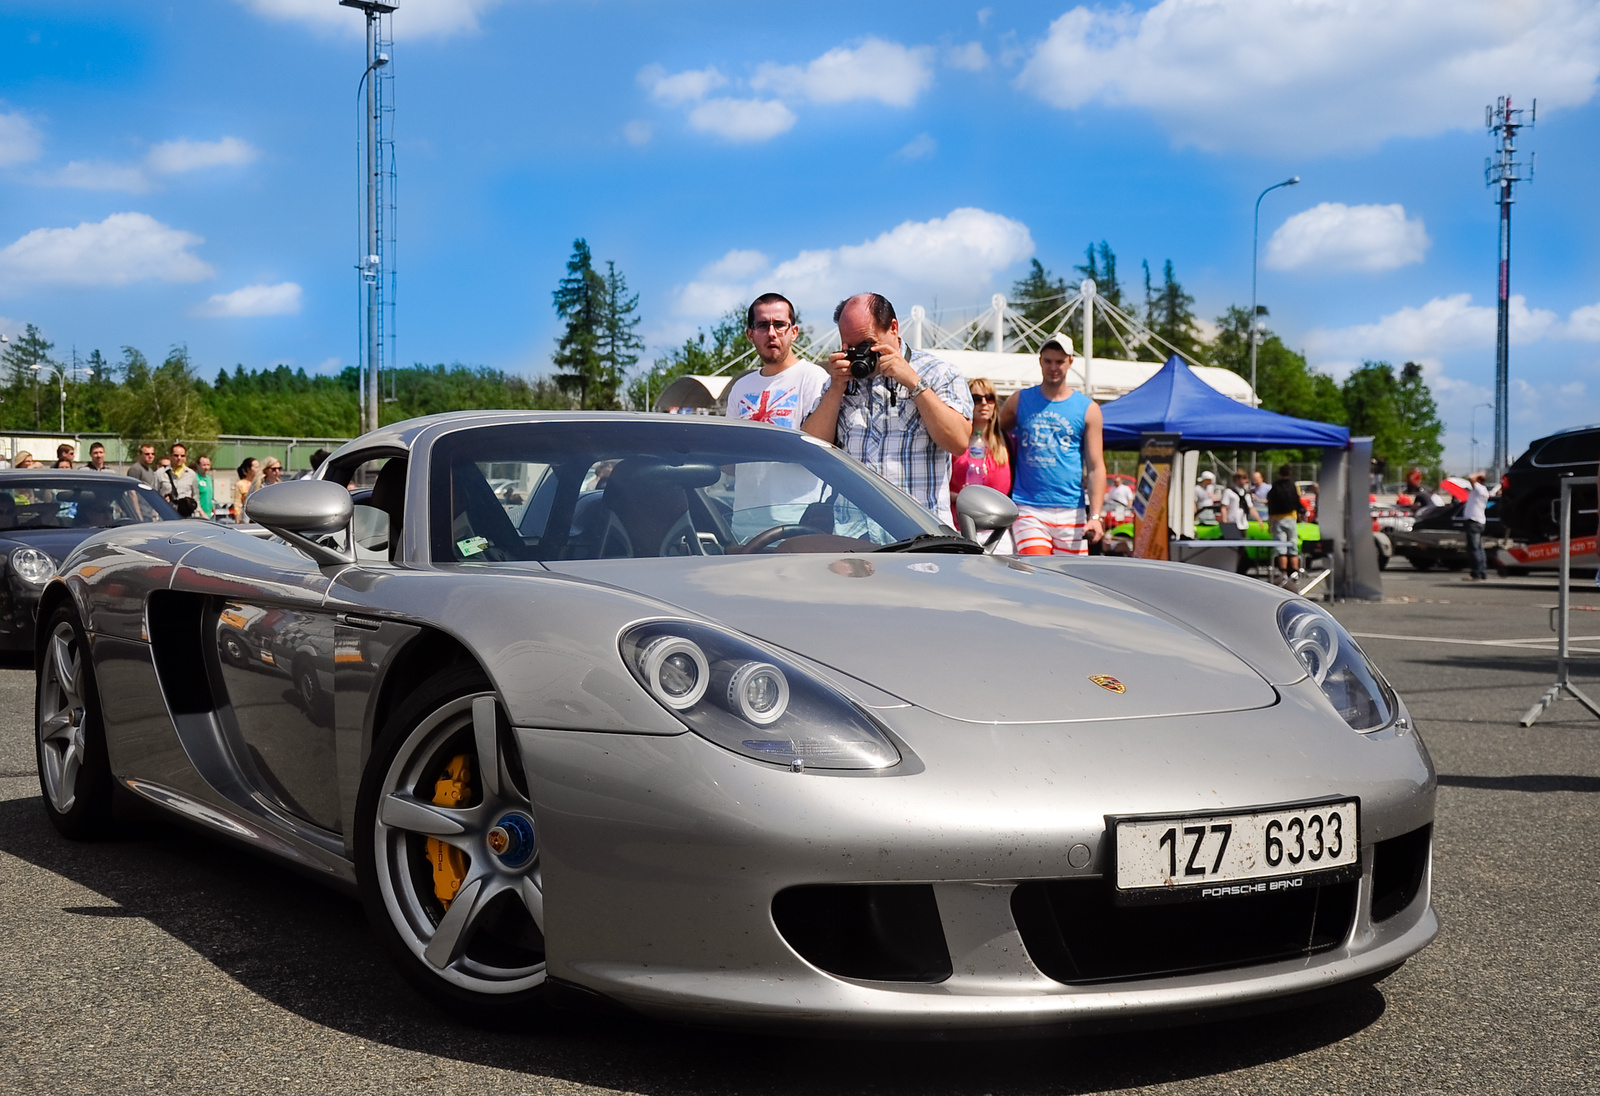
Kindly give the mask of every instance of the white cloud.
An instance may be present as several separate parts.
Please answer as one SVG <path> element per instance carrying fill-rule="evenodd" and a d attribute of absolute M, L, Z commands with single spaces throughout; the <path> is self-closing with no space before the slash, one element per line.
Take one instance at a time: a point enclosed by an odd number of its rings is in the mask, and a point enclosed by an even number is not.
<path fill-rule="evenodd" d="M 0 250 L 0 282 L 16 285 L 117 286 L 152 279 L 174 282 L 194 282 L 213 275 L 212 268 L 188 250 L 204 242 L 200 236 L 162 224 L 145 213 L 116 213 L 97 223 L 84 222 L 73 228 L 42 228 L 34 230 Z"/>
<path fill-rule="evenodd" d="M 658 65 L 651 65 L 640 71 L 637 78 L 657 101 L 670 105 L 682 105 L 703 99 L 712 91 L 728 84 L 727 78 L 714 67 L 698 70 L 691 70 L 669 75 Z"/>
<path fill-rule="evenodd" d="M 392 16 L 394 33 L 398 38 L 443 37 L 458 33 L 478 31 L 478 16 L 501 4 L 504 0 L 409 0 Z M 360 11 L 338 5 L 332 0 L 239 0 L 259 15 L 278 20 L 299 22 L 319 31 L 333 31 L 355 36 L 364 35 L 365 19 Z"/>
<path fill-rule="evenodd" d="M 226 136 L 216 141 L 172 140 L 153 145 L 141 164 L 123 164 L 95 161 L 73 161 L 44 178 L 53 185 L 95 190 L 118 190 L 140 194 L 153 188 L 157 177 L 175 175 L 203 169 L 246 165 L 256 160 L 260 154 L 251 144 L 237 137 Z"/>
<path fill-rule="evenodd" d="M 766 140 L 786 132 L 794 126 L 797 117 L 782 102 L 771 100 L 715 98 L 699 103 L 689 114 L 689 122 L 692 128 L 738 142 Z"/>
<path fill-rule="evenodd" d="M 1493 348 L 1496 339 L 1497 315 L 1496 307 L 1474 305 L 1468 292 L 1434 299 L 1419 307 L 1404 307 L 1381 318 L 1375 323 L 1330 330 L 1317 329 L 1306 335 L 1306 346 L 1313 363 L 1321 366 L 1321 359 L 1414 359 L 1436 356 L 1448 350 Z M 1556 312 L 1529 308 L 1523 295 L 1513 295 L 1510 304 L 1510 328 L 1512 343 L 1527 344 L 1560 332 L 1560 322 Z"/>
<path fill-rule="evenodd" d="M 0 113 L 0 167 L 8 167 L 33 161 L 40 155 L 42 147 L 41 135 L 28 118 L 19 112 Z"/>
<path fill-rule="evenodd" d="M 1321 270 L 1385 271 L 1422 261 L 1431 242 L 1420 218 L 1408 219 L 1401 204 L 1347 206 L 1342 203 L 1325 202 L 1288 218 L 1276 231 L 1267 244 L 1265 262 L 1268 267 L 1285 271 L 1311 266 Z"/>
<path fill-rule="evenodd" d="M 766 290 L 776 290 L 793 299 L 804 312 L 828 316 L 837 301 L 852 293 L 873 290 L 890 297 L 904 315 L 917 302 L 930 304 L 935 296 L 961 298 L 989 293 L 996 275 L 1034 254 L 1034 243 L 1026 224 L 977 208 L 961 208 L 944 217 L 918 222 L 908 221 L 861 244 L 803 251 L 767 269 L 759 251 L 733 251 L 699 273 L 697 279 L 679 290 L 676 311 L 685 317 L 714 317 Z"/>
<path fill-rule="evenodd" d="M 140 166 L 90 161 L 72 161 L 47 177 L 47 181 L 55 185 L 90 190 L 114 190 L 135 193 L 142 193 L 150 189 L 150 180 Z"/>
<path fill-rule="evenodd" d="M 750 81 L 751 87 L 828 105 L 861 100 L 875 100 L 889 106 L 908 107 L 932 84 L 932 50 L 927 47 L 910 47 L 869 36 L 856 48 L 836 47 L 803 66 L 762 64 Z"/>
<path fill-rule="evenodd" d="M 908 160 L 914 160 L 923 158 L 933 155 L 937 149 L 937 142 L 932 136 L 925 132 L 915 137 L 895 153 L 897 157 Z"/>
<path fill-rule="evenodd" d="M 1423 136 L 1480 126 L 1482 105 L 1509 91 L 1515 99 L 1535 94 L 1548 109 L 1588 103 L 1600 77 L 1600 7 L 1587 0 L 1460 0 L 1442 4 L 1434 0 L 1163 0 L 1146 10 L 1076 6 L 1055 20 L 1018 78 L 1019 86 L 1063 110 L 1103 104 L 1152 112 L 1177 142 L 1203 148 L 1309 154 L 1372 147 L 1393 136 Z"/>
<path fill-rule="evenodd" d="M 274 285 L 258 284 L 243 287 L 234 291 L 212 295 L 205 303 L 194 310 L 196 315 L 231 318 L 292 315 L 300 313 L 302 302 L 302 288 L 294 282 L 285 282 Z"/>
<path fill-rule="evenodd" d="M 1570 315 L 1564 331 L 1568 338 L 1583 341 L 1600 341 L 1600 303 L 1576 308 Z"/>
<path fill-rule="evenodd" d="M 623 126 L 623 137 L 630 145 L 641 147 L 649 143 L 653 135 L 653 129 L 649 123 L 641 120 L 631 120 Z"/>
<path fill-rule="evenodd" d="M 239 138 L 226 136 L 216 141 L 197 141 L 181 139 L 164 142 L 152 147 L 146 158 L 146 166 L 154 173 L 167 175 L 214 167 L 247 165 L 257 159 L 259 154 L 253 146 Z"/>
<path fill-rule="evenodd" d="M 982 44 L 976 40 L 963 45 L 949 48 L 945 54 L 945 63 L 954 68 L 974 72 L 982 71 L 988 67 L 990 59 Z"/>

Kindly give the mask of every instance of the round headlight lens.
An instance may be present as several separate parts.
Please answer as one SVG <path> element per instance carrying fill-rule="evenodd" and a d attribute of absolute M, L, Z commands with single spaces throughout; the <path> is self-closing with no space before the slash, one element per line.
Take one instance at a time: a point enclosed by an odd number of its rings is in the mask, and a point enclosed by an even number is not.
<path fill-rule="evenodd" d="M 766 726 L 775 722 L 785 714 L 789 700 L 789 684 L 783 672 L 775 666 L 764 662 L 746 662 L 736 666 L 727 675 L 727 682 L 722 694 L 730 711 L 756 726 Z"/>
<path fill-rule="evenodd" d="M 30 584 L 42 585 L 50 579 L 55 572 L 55 562 L 45 553 L 35 548 L 23 547 L 15 550 L 11 553 L 10 560 L 13 571 Z"/>
<path fill-rule="evenodd" d="M 659 636 L 649 641 L 640 651 L 640 664 L 650 691 L 660 701 L 673 710 L 683 710 L 693 707 L 704 696 L 710 680 L 709 664 L 702 649 L 691 640 L 677 636 Z"/>
<path fill-rule="evenodd" d="M 1390 687 L 1370 664 L 1353 639 L 1334 618 L 1310 602 L 1298 599 L 1284 602 L 1278 612 L 1278 623 L 1286 642 L 1311 679 L 1352 729 L 1361 732 L 1378 730 L 1391 722 L 1398 710 L 1398 703 Z"/>

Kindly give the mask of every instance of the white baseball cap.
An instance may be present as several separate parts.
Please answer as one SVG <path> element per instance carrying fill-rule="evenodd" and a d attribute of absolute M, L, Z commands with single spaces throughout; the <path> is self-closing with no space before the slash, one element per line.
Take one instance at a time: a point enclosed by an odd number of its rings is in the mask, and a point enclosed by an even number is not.
<path fill-rule="evenodd" d="M 1045 339 L 1040 348 L 1040 354 L 1052 344 L 1056 345 L 1069 357 L 1074 357 L 1075 353 L 1070 336 L 1059 332 Z"/>
<path fill-rule="evenodd" d="M 1214 481 L 1216 477 L 1214 473 L 1210 471 L 1205 471 L 1200 474 L 1199 479 L 1202 481 Z"/>

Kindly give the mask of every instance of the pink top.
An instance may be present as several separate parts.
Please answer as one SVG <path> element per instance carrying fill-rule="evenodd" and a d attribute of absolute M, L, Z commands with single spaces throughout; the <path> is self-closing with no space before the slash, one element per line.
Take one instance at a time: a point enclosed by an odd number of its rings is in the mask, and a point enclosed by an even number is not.
<path fill-rule="evenodd" d="M 954 510 L 955 500 L 961 489 L 967 485 L 967 473 L 969 465 L 969 456 L 964 450 L 953 457 L 952 477 L 950 483 L 950 493 L 952 505 L 952 516 L 958 529 L 959 521 Z M 988 458 L 986 475 L 984 481 L 985 485 L 1009 495 L 1012 482 L 1012 469 L 1009 463 L 1000 464 Z"/>

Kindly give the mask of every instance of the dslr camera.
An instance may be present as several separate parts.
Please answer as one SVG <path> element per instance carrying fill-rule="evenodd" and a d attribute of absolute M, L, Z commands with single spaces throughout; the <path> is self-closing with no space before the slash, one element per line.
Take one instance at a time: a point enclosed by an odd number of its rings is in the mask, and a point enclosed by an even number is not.
<path fill-rule="evenodd" d="M 880 356 L 870 341 L 865 340 L 846 349 L 845 353 L 849 362 L 852 377 L 856 379 L 865 379 L 874 375 L 878 369 Z"/>

